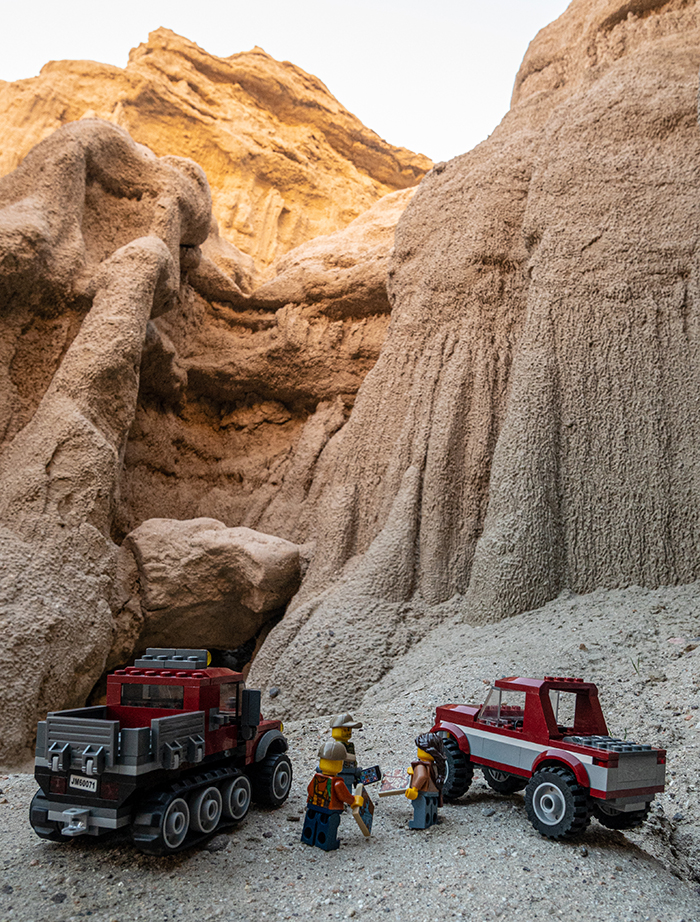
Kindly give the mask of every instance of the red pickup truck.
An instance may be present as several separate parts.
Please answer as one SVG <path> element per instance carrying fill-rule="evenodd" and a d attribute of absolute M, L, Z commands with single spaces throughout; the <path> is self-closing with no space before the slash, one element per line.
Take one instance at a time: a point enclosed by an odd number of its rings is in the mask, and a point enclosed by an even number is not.
<path fill-rule="evenodd" d="M 664 791 L 666 751 L 609 736 L 595 685 L 577 678 L 547 676 L 542 679 L 512 677 L 496 680 L 485 702 L 479 706 L 449 704 L 438 707 L 433 731 L 443 736 L 449 768 L 442 794 L 451 800 L 465 793 L 471 782 L 475 765 L 480 767 L 489 786 L 497 792 L 509 794 L 524 789 L 528 819 L 541 834 L 554 839 L 574 836 L 586 828 L 592 814 L 605 826 L 616 829 L 634 828 L 645 821 L 655 794 Z"/>

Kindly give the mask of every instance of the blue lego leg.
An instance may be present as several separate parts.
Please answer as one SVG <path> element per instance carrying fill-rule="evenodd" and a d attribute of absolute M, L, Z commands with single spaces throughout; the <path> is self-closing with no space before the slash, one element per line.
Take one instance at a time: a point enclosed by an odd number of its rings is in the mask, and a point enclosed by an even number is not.
<path fill-rule="evenodd" d="M 315 846 L 327 851 L 336 850 L 340 845 L 337 835 L 340 822 L 340 811 L 308 805 L 304 825 L 302 830 L 301 841 L 310 846 Z"/>
<path fill-rule="evenodd" d="M 418 829 L 425 829 L 437 823 L 438 815 L 438 794 L 431 792 L 426 793 L 420 792 L 418 796 L 413 802 L 414 811 L 413 818 L 409 823 L 409 828 Z"/>

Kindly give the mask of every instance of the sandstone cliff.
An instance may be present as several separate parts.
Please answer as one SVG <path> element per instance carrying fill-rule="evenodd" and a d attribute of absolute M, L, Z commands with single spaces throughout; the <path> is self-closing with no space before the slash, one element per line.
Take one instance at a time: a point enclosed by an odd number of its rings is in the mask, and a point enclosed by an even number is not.
<path fill-rule="evenodd" d="M 49 62 L 35 78 L 0 85 L 0 119 L 4 127 L 0 145 L 0 176 L 13 170 L 34 145 L 67 122 L 97 116 L 125 128 L 132 137 L 159 155 L 190 157 L 204 169 L 213 191 L 213 210 L 223 237 L 254 259 L 259 272 L 265 273 L 278 257 L 311 238 L 340 230 L 387 193 L 415 185 L 431 165 L 427 158 L 387 144 L 344 108 L 317 78 L 287 62 L 277 62 L 260 48 L 219 59 L 167 29 L 159 29 L 131 52 L 126 69 L 84 61 Z"/>
<path fill-rule="evenodd" d="M 492 136 L 470 153 L 434 168 L 424 180 L 397 227 L 395 253 L 389 269 L 392 322 L 380 358 L 362 385 L 351 418 L 323 452 L 309 495 L 317 544 L 315 558 L 291 610 L 270 636 L 253 666 L 251 681 L 280 685 L 279 709 L 294 714 L 318 701 L 344 707 L 385 672 L 392 659 L 441 616 L 440 603 L 461 595 L 463 616 L 473 622 L 491 621 L 541 605 L 567 587 L 577 592 L 634 584 L 650 586 L 688 582 L 700 575 L 700 436 L 698 243 L 700 228 L 700 135 L 697 122 L 698 69 L 700 65 L 700 5 L 692 2 L 575 0 L 564 15 L 534 39 L 517 78 L 512 109 Z"/>

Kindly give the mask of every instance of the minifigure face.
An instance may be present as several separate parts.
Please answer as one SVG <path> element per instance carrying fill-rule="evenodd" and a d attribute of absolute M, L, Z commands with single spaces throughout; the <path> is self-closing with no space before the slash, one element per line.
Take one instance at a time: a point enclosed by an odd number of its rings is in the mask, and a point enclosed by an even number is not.
<path fill-rule="evenodd" d="M 434 760 L 433 756 L 432 756 L 422 749 L 418 748 L 417 753 L 418 758 L 420 761 L 433 762 Z"/>
<path fill-rule="evenodd" d="M 332 760 L 320 759 L 319 765 L 321 773 L 327 775 L 336 775 L 343 769 L 343 762 L 339 760 L 338 761 Z"/>
<path fill-rule="evenodd" d="M 342 727 L 333 727 L 332 730 L 332 737 L 342 742 L 346 742 L 350 739 L 352 735 L 352 731 L 350 728 Z"/>

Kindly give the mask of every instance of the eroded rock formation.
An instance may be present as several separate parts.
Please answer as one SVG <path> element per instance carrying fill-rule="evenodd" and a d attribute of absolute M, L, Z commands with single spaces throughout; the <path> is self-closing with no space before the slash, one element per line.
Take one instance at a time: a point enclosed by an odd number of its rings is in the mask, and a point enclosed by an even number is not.
<path fill-rule="evenodd" d="M 392 657 L 425 629 L 424 609 L 439 618 L 441 601 L 462 595 L 464 618 L 480 623 L 535 608 L 567 587 L 577 592 L 633 584 L 653 586 L 691 581 L 700 575 L 700 437 L 698 241 L 700 237 L 700 135 L 697 122 L 700 16 L 697 2 L 574 0 L 565 14 L 532 42 L 517 79 L 512 109 L 492 136 L 470 153 L 431 170 L 399 222 L 389 275 L 392 322 L 380 358 L 361 387 L 351 418 L 323 452 L 309 496 L 314 515 L 315 558 L 291 610 L 271 634 L 253 666 L 250 680 L 283 689 L 275 702 L 283 712 L 296 713 L 323 697 L 324 707 L 346 706 L 387 669 Z"/>
<path fill-rule="evenodd" d="M 259 273 L 268 270 L 277 258 L 308 239 L 340 230 L 387 193 L 415 185 L 431 165 L 427 158 L 387 144 L 344 108 L 315 77 L 288 62 L 277 62 L 260 48 L 219 59 L 167 29 L 159 29 L 131 52 L 126 69 L 84 61 L 62 61 L 47 63 L 38 77 L 0 86 L 0 116 L 4 128 L 0 152 L 0 175 L 12 171 L 32 147 L 64 123 L 91 116 L 112 121 L 160 156 L 176 155 L 193 159 L 204 169 L 213 191 L 213 210 L 224 238 L 254 259 Z"/>
<path fill-rule="evenodd" d="M 15 760 L 24 755 L 38 717 L 49 709 L 82 703 L 102 672 L 113 646 L 124 646 L 124 637 L 157 633 L 148 606 L 158 597 L 141 532 L 129 545 L 140 550 L 144 610 L 136 612 L 133 599 L 120 599 L 118 547 L 110 540 L 127 437 L 135 418 L 142 364 L 152 387 L 174 396 L 184 380 L 171 343 L 156 330 L 154 318 L 173 307 L 181 292 L 182 276 L 202 262 L 199 246 L 208 238 L 211 222 L 211 198 L 205 176 L 195 163 L 172 157 L 158 159 L 117 127 L 94 119 L 64 127 L 36 147 L 13 174 L 0 179 L 0 304 L 4 448 L 0 457 L 0 538 L 3 568 L 0 601 L 6 658 L 1 683 L 3 704 L 0 761 Z M 225 570 L 244 599 L 237 609 L 228 606 L 228 636 L 254 637 L 263 614 L 282 605 L 298 584 L 298 553 L 286 542 L 249 532 L 215 540 L 219 555 L 228 555 Z M 216 604 L 202 600 L 199 607 L 216 620 Z M 157 373 L 158 367 L 170 369 L 170 379 Z"/>
<path fill-rule="evenodd" d="M 386 273 L 396 222 L 415 190 L 406 190 L 388 195 L 343 230 L 301 246 L 280 261 L 276 278 L 255 290 L 248 299 L 225 303 L 206 300 L 196 279 L 197 291 L 188 286 L 179 307 L 152 324 L 177 353 L 177 367 L 164 355 L 156 375 L 154 365 L 163 348 L 154 355 L 126 453 L 118 519 L 119 534 L 125 534 L 149 517 L 216 517 L 230 526 L 258 527 L 294 541 L 307 540 L 309 511 L 304 506 L 322 448 L 345 421 L 364 377 L 377 360 L 389 324 L 390 308 L 386 291 Z M 164 399 L 164 381 L 169 392 L 179 399 Z M 180 372 L 186 377 L 184 389 L 177 383 Z"/>

